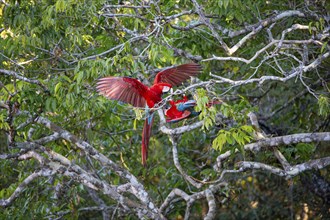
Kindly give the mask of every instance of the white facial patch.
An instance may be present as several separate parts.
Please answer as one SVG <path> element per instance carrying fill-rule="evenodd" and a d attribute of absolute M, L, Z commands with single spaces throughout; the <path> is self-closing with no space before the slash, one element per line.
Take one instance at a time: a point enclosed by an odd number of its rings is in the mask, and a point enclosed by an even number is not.
<path fill-rule="evenodd" d="M 164 86 L 162 90 L 163 93 L 168 92 L 170 89 L 170 87 L 166 86 Z"/>

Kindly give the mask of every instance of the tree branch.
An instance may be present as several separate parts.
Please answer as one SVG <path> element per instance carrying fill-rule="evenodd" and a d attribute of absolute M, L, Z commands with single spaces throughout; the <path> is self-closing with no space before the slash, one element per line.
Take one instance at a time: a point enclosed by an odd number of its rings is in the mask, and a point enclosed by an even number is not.
<path fill-rule="evenodd" d="M 290 166 L 287 170 L 283 170 L 279 168 L 265 164 L 259 162 L 255 162 L 243 161 L 237 163 L 238 166 L 243 169 L 246 170 L 252 169 L 253 170 L 261 170 L 266 171 L 279 176 L 284 177 L 291 178 L 305 171 L 313 169 L 321 169 L 325 167 L 330 165 L 330 157 L 324 157 L 326 158 L 322 158 L 313 160 L 300 164 L 292 166 Z"/>
<path fill-rule="evenodd" d="M 282 145 L 289 145 L 299 143 L 323 142 L 329 142 L 330 140 L 330 132 L 323 132 L 319 133 L 304 133 L 288 135 L 270 138 L 266 138 L 258 141 L 258 142 L 245 145 L 243 149 L 253 151 L 258 151 L 262 148 L 269 147 L 274 147 Z"/>
<path fill-rule="evenodd" d="M 39 177 L 43 176 L 46 177 L 54 175 L 55 173 L 53 170 L 44 168 L 42 170 L 36 171 L 23 180 L 23 182 L 19 185 L 8 199 L 1 199 L 0 202 L 0 206 L 5 207 L 9 206 L 15 199 L 19 197 L 19 196 L 31 182 Z"/>
<path fill-rule="evenodd" d="M 206 191 L 205 189 L 205 195 L 208 202 L 208 205 L 209 209 L 207 214 L 204 218 L 204 220 L 211 220 L 215 218 L 216 212 L 216 205 L 215 198 L 211 190 L 207 189 Z"/>
<path fill-rule="evenodd" d="M 48 88 L 44 85 L 38 80 L 34 80 L 27 78 L 23 76 L 22 76 L 16 72 L 9 70 L 0 69 L 0 73 L 2 73 L 9 76 L 12 76 L 17 79 L 30 83 L 35 84 L 40 86 L 45 90 L 43 91 L 48 91 Z"/>
<path fill-rule="evenodd" d="M 47 119 L 43 117 L 39 116 L 35 121 L 37 123 L 43 125 L 49 129 L 57 133 L 62 138 L 74 144 L 79 148 L 96 160 L 100 162 L 104 165 L 109 166 L 117 175 L 131 183 L 134 195 L 146 205 L 147 208 L 148 206 L 155 216 L 157 215 L 160 218 L 162 218 L 158 210 L 151 200 L 151 199 L 141 183 L 137 179 L 135 176 L 125 169 L 119 166 L 111 160 L 99 152 L 93 147 L 88 143 L 79 139 L 79 138 L 58 126 L 53 123 Z M 68 176 L 71 173 L 67 173 Z M 63 159 L 62 157 L 62 161 L 64 161 Z"/>
<path fill-rule="evenodd" d="M 173 156 L 174 163 L 176 167 L 183 177 L 184 179 L 197 188 L 201 188 L 202 186 L 202 184 L 197 182 L 185 172 L 181 166 L 180 161 L 179 163 L 177 148 L 177 144 L 173 135 L 170 135 L 170 140 L 172 144 L 172 148 Z"/>
<path fill-rule="evenodd" d="M 322 60 L 326 59 L 330 54 L 330 52 L 327 52 L 316 59 L 310 64 L 306 66 L 300 66 L 296 68 L 293 69 L 286 77 L 268 76 L 263 76 L 259 78 L 255 78 L 244 80 L 237 80 L 237 81 L 226 78 L 210 73 L 210 76 L 221 80 L 212 81 L 215 83 L 227 83 L 236 86 L 244 85 L 252 83 L 257 83 L 262 84 L 266 81 L 278 81 L 285 82 L 299 75 L 300 73 L 309 71 L 316 68 L 320 63 L 321 65 Z"/>
<path fill-rule="evenodd" d="M 200 6 L 196 0 L 191 0 L 195 7 L 196 11 L 199 15 L 200 16 L 200 20 L 209 28 L 212 33 L 212 35 L 216 38 L 227 54 L 231 55 L 231 53 L 227 45 L 219 35 L 217 31 L 214 28 L 210 22 L 209 19 L 206 18 L 203 12 L 203 10 L 201 6 Z"/>

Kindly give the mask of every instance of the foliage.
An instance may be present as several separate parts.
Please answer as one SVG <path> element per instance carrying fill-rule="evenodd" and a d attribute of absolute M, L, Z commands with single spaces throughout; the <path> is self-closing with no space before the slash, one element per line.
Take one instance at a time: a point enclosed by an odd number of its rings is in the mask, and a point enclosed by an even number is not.
<path fill-rule="evenodd" d="M 319 108 L 319 112 L 318 112 L 320 116 L 323 116 L 325 118 L 329 116 L 330 110 L 330 102 L 329 98 L 321 95 L 319 98 L 318 102 Z"/>
<path fill-rule="evenodd" d="M 308 191 L 308 197 L 299 176 L 288 180 L 265 172 L 249 172 L 230 174 L 217 182 L 222 170 L 235 169 L 237 161 L 260 161 L 271 166 L 281 167 L 270 149 L 257 153 L 251 153 L 243 148 L 248 144 L 256 142 L 253 135 L 261 130 L 271 137 L 303 133 L 328 132 L 330 123 L 329 78 L 329 57 L 317 60 L 329 52 L 329 20 L 325 19 L 329 11 L 329 4 L 325 1 L 253 1 L 231 0 L 191 1 L 185 0 L 173 1 L 49 0 L 37 0 L 21 1 L 7 0 L 0 3 L 0 171 L 0 201 L 4 200 L 11 196 L 23 181 L 46 166 L 35 158 L 22 159 L 18 156 L 33 149 L 48 161 L 59 162 L 50 158 L 49 152 L 56 152 L 94 177 L 116 188 L 120 195 L 137 202 L 136 191 L 118 187 L 127 183 L 127 179 L 108 164 L 103 164 L 90 153 L 90 148 L 84 151 L 75 139 L 88 144 L 137 178 L 155 205 L 160 207 L 173 188 L 178 188 L 190 194 L 208 189 L 214 183 L 225 182 L 229 185 L 214 193 L 218 211 L 215 218 L 235 219 L 272 218 L 290 218 L 303 212 L 305 203 L 311 209 L 308 214 L 312 219 L 325 217 L 324 202 L 314 193 Z M 166 126 L 169 130 L 194 125 L 203 119 L 203 126 L 177 135 L 168 135 L 162 129 L 164 121 L 156 114 L 149 152 L 148 167 L 140 165 L 140 148 L 144 109 L 136 109 L 124 103 L 107 99 L 96 93 L 95 85 L 98 78 L 106 76 L 125 76 L 137 78 L 147 84 L 151 83 L 156 72 L 165 67 L 197 61 L 203 66 L 202 74 L 180 86 L 174 88 L 178 97 L 185 93 L 197 101 L 196 111 L 201 113 L 197 117 Z M 134 219 L 139 217 L 133 208 L 126 210 L 122 203 L 100 190 L 93 194 L 83 181 L 60 173 L 50 176 L 41 176 L 31 181 L 11 205 L 1 208 L 0 219 L 22 219 L 57 218 L 78 219 L 89 218 L 102 219 L 104 204 L 110 214 L 119 219 Z M 292 165 L 328 156 L 329 149 L 317 143 L 292 143 L 278 148 Z M 186 203 L 175 200 L 163 213 L 168 219 L 181 219 L 186 213 Z M 206 216 L 209 209 L 207 199 L 201 197 L 190 209 L 192 219 L 200 219 Z M 183 176 L 173 159 L 173 142 L 177 143 L 178 158 L 185 173 L 206 185 L 200 188 L 193 187 Z M 56 138 L 57 127 L 50 128 L 37 121 L 41 118 L 45 118 L 76 138 Z M 232 154 L 225 161 L 221 161 L 220 171 L 215 169 L 218 156 L 229 150 Z M 249 112 L 257 112 L 260 128 L 253 126 L 247 116 Z M 227 53 L 215 33 L 231 48 L 240 44 L 233 54 Z M 297 11 L 303 14 L 282 17 L 276 20 L 279 13 Z M 209 101 L 221 100 L 221 104 L 208 107 Z M 261 77 L 271 77 L 263 81 L 247 82 Z M 287 80 L 282 79 L 299 70 L 298 74 Z M 314 60 L 316 67 L 304 71 Z M 291 30 L 297 23 L 305 28 Z M 322 170 L 322 175 L 328 178 L 330 172 Z M 278 42 L 267 46 L 272 38 Z M 278 43 L 283 36 L 284 40 L 281 48 Z M 213 57 L 226 57 L 224 61 Z M 231 58 L 243 58 L 244 62 Z M 30 147 L 33 142 L 39 146 Z M 172 95 L 164 95 L 168 100 Z"/>

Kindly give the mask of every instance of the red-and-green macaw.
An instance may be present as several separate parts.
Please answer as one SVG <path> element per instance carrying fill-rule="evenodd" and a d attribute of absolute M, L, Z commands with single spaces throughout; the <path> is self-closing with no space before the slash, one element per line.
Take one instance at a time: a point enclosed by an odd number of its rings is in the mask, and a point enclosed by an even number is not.
<path fill-rule="evenodd" d="M 184 119 L 189 117 L 193 117 L 198 115 L 201 113 L 195 111 L 194 108 L 196 105 L 196 101 L 194 100 L 190 100 L 185 96 L 183 96 L 183 98 L 176 101 L 170 100 L 169 102 L 171 106 L 166 111 L 165 109 L 166 122 L 169 123 L 177 122 Z M 214 100 L 216 101 L 212 101 L 207 104 L 207 107 L 209 107 L 216 104 L 220 104 L 223 103 L 219 100 Z"/>
<path fill-rule="evenodd" d="M 201 71 L 201 65 L 194 63 L 189 63 L 165 69 L 157 74 L 151 87 L 145 85 L 136 79 L 128 77 L 120 77 L 110 76 L 99 79 L 96 87 L 99 93 L 110 99 L 120 101 L 131 104 L 135 107 L 146 107 L 146 117 L 142 134 L 142 144 L 141 149 L 142 159 L 142 163 L 145 167 L 148 153 L 148 146 L 151 133 L 151 129 L 153 121 L 153 113 L 150 113 L 149 108 L 153 108 L 157 104 L 162 101 L 162 94 L 169 91 L 174 86 L 180 85 L 183 82 L 193 76 L 197 76 Z"/>

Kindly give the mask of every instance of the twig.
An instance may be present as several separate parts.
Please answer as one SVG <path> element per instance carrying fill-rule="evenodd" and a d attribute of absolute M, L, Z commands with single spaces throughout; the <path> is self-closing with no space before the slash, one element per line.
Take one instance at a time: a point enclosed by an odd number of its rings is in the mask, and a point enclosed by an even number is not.
<path fill-rule="evenodd" d="M 211 30 L 212 34 L 218 41 L 223 48 L 227 54 L 231 55 L 231 53 L 227 45 L 219 35 L 217 31 L 214 28 L 210 22 L 209 19 L 206 18 L 203 12 L 202 8 L 198 3 L 196 0 L 191 0 L 195 7 L 196 11 L 199 15 L 202 22 Z"/>
<path fill-rule="evenodd" d="M 0 73 L 6 74 L 7 75 L 12 76 L 17 79 L 30 83 L 39 85 L 40 86 L 46 91 L 48 91 L 48 88 L 39 81 L 38 80 L 34 80 L 27 78 L 23 76 L 22 76 L 16 72 L 9 70 L 0 69 Z"/>
<path fill-rule="evenodd" d="M 43 176 L 46 177 L 54 175 L 55 173 L 53 170 L 44 168 L 42 170 L 36 171 L 23 180 L 23 181 L 15 190 L 8 199 L 1 199 L 0 202 L 0 206 L 5 207 L 9 206 L 14 200 L 20 196 L 20 195 L 30 183 L 39 177 Z"/>

